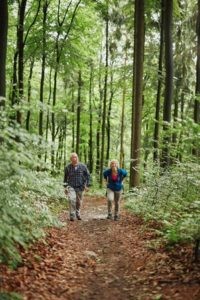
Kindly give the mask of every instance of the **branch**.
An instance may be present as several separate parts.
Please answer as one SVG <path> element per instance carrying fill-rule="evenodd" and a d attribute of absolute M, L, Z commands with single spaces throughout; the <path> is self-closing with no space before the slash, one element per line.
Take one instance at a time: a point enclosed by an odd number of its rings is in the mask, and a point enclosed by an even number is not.
<path fill-rule="evenodd" d="M 41 4 L 41 0 L 39 0 L 38 7 L 36 14 L 31 24 L 27 30 L 26 35 L 24 39 L 24 45 L 25 45 L 28 35 L 31 29 L 35 23 L 38 16 Z"/>
<path fill-rule="evenodd" d="M 73 24 L 74 19 L 76 15 L 76 12 L 78 8 L 80 3 L 81 3 L 82 0 L 79 0 L 75 7 L 70 23 L 67 31 L 64 37 L 62 45 L 61 44 L 59 59 L 61 54 L 61 53 L 64 46 L 64 42 L 65 42 L 69 34 Z"/>
<path fill-rule="evenodd" d="M 61 22 L 59 18 L 60 12 L 60 0 L 59 0 L 58 11 L 58 23 L 59 27 L 63 27 L 62 26 L 66 18 L 66 16 L 72 3 L 72 0 L 70 2 L 67 8 L 63 17 L 62 21 Z"/>

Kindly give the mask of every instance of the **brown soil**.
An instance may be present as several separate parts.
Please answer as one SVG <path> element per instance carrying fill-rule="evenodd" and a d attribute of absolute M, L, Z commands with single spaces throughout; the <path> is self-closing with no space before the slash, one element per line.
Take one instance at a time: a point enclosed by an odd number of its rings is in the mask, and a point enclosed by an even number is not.
<path fill-rule="evenodd" d="M 0 266 L 1 276 L 1 291 L 9 291 L 20 293 L 24 300 L 105 300 L 124 300 L 128 299 L 139 300 L 200 300 L 200 264 L 194 263 L 191 246 L 181 246 L 166 250 L 164 246 L 157 249 L 153 246 L 158 239 L 153 228 L 154 224 L 147 226 L 138 218 L 123 210 L 120 221 L 106 220 L 106 199 L 86 197 L 82 211 L 82 221 L 68 222 L 68 211 L 62 213 L 61 218 L 67 224 L 62 228 L 49 230 L 45 241 L 41 241 L 33 246 L 26 252 L 22 253 L 23 259 L 23 265 L 15 270 L 10 270 L 4 266 Z"/>

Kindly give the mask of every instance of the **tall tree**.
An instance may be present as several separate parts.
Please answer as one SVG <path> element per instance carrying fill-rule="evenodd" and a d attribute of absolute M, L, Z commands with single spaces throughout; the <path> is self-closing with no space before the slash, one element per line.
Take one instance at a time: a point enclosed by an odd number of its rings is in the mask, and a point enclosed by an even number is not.
<path fill-rule="evenodd" d="M 107 120 L 107 124 L 106 128 L 107 134 L 107 146 L 106 157 L 106 161 L 108 161 L 110 157 L 110 153 L 111 137 L 111 114 L 113 98 L 114 94 L 113 83 L 113 71 L 111 66 L 110 79 L 110 95 L 108 103 L 108 107 Z"/>
<path fill-rule="evenodd" d="M 81 91 L 83 83 L 82 80 L 81 71 L 79 71 L 78 84 L 78 90 L 77 107 L 77 117 L 76 134 L 76 152 L 79 156 L 80 152 L 80 131 L 81 115 Z"/>
<path fill-rule="evenodd" d="M 44 86 L 45 76 L 46 58 L 46 51 L 47 53 L 46 44 L 46 37 L 47 19 L 47 13 L 49 4 L 48 0 L 45 0 L 43 4 L 43 24 L 42 29 L 43 27 L 42 40 L 42 66 L 40 84 L 40 99 L 41 107 L 39 113 L 39 129 L 38 127 L 39 134 L 42 138 L 43 134 L 43 107 L 42 107 L 44 99 Z"/>
<path fill-rule="evenodd" d="M 71 104 L 72 102 L 71 106 L 72 118 L 71 124 L 72 122 L 72 147 L 71 145 L 72 152 L 75 152 L 75 127 L 76 129 L 75 120 L 75 110 L 74 95 L 74 89 L 75 89 L 74 85 L 72 85 L 71 90 Z"/>
<path fill-rule="evenodd" d="M 23 97 L 24 89 L 24 28 L 25 12 L 27 1 L 28 0 L 21 0 L 21 3 L 19 0 L 19 20 L 17 32 L 17 39 L 18 59 L 18 100 L 20 103 Z M 17 110 L 17 122 L 21 124 L 22 122 L 22 118 L 21 111 L 19 110 Z"/>
<path fill-rule="evenodd" d="M 30 104 L 31 98 L 31 93 L 32 87 L 31 82 L 33 74 L 33 69 L 35 61 L 34 58 L 32 58 L 30 63 L 30 67 L 28 81 L 28 87 L 27 100 L 28 104 Z M 26 123 L 26 130 L 29 131 L 30 127 L 30 120 L 31 112 L 30 107 L 27 112 Z"/>
<path fill-rule="evenodd" d="M 93 171 L 93 161 L 94 163 L 93 154 L 93 121 L 92 106 L 93 88 L 93 63 L 91 60 L 90 65 L 90 74 L 89 91 L 89 116 L 90 114 L 89 123 L 89 151 L 88 155 L 89 163 L 89 170 L 91 174 Z"/>
<path fill-rule="evenodd" d="M 3 0 L 1 1 L 0 2 L 0 18 L 1 22 L 0 31 L 0 39 L 1 43 L 0 52 L 0 108 L 5 106 L 6 88 L 6 59 L 7 45 L 7 41 L 8 21 L 8 5 L 7 0 Z"/>
<path fill-rule="evenodd" d="M 25 47 L 28 36 L 31 29 L 35 23 L 39 13 L 41 0 L 38 1 L 38 5 L 36 13 L 31 23 L 26 32 L 25 37 L 24 34 L 24 30 L 25 14 L 27 2 L 27 0 L 23 0 L 19 1 L 18 17 L 17 38 L 17 48 L 16 55 L 18 55 L 18 83 L 17 102 L 21 103 L 24 93 L 24 47 Z M 17 122 L 22 125 L 22 114 L 20 110 L 18 108 L 17 113 Z"/>
<path fill-rule="evenodd" d="M 132 122 L 131 145 L 131 158 L 130 179 L 130 187 L 135 187 L 140 185 L 140 162 L 141 134 L 142 112 L 143 87 L 143 69 L 144 47 L 144 40 L 145 36 L 144 31 L 144 0 L 135 0 L 135 23 L 134 30 L 135 28 L 134 41 L 134 59 L 133 80 L 133 84 L 132 107 Z"/>
<path fill-rule="evenodd" d="M 68 26 L 66 32 L 63 33 L 63 27 L 71 6 L 73 5 L 72 0 L 70 1 L 65 10 L 63 14 L 63 16 L 61 16 L 62 9 L 61 8 L 61 0 L 58 1 L 57 22 L 57 29 L 55 47 L 55 53 L 56 51 L 55 60 L 55 69 L 54 76 L 53 97 L 53 110 L 51 115 L 52 127 L 52 143 L 54 144 L 56 137 L 56 125 L 55 114 L 54 109 L 56 105 L 57 87 L 58 73 L 60 65 L 61 55 L 62 55 L 65 43 L 73 26 L 74 20 L 79 6 L 82 0 L 78 0 L 73 10 L 69 25 Z M 54 165 L 55 155 L 54 146 L 52 146 L 51 153 L 51 160 L 52 170 L 54 169 Z"/>
<path fill-rule="evenodd" d="M 196 94 L 194 108 L 194 121 L 196 124 L 200 124 L 200 0 L 198 0 L 198 11 L 196 28 L 197 36 L 197 55 L 196 74 Z M 198 156 L 200 155 L 200 151 L 198 148 L 198 146 L 194 145 L 193 150 L 193 154 Z"/>
<path fill-rule="evenodd" d="M 165 81 L 165 92 L 164 96 L 163 115 L 163 129 L 164 133 L 163 144 L 163 148 L 161 161 L 161 165 L 164 169 L 170 165 L 170 155 L 169 146 L 171 142 L 171 136 L 169 128 L 171 121 L 171 110 L 173 95 L 173 55 L 172 36 L 173 14 L 173 0 L 165 0 L 164 5 L 164 32 L 165 54 L 165 74 L 166 72 Z"/>
<path fill-rule="evenodd" d="M 123 78 L 122 95 L 122 102 L 121 119 L 120 137 L 120 167 L 124 168 L 124 154 L 125 156 L 124 149 L 124 132 L 125 124 L 124 126 L 125 120 L 125 102 L 127 90 L 127 85 L 126 80 L 127 82 L 126 74 L 126 70 L 128 55 L 128 50 L 129 44 L 128 40 L 126 40 L 125 51 L 124 65 Z"/>
<path fill-rule="evenodd" d="M 48 140 L 49 133 L 50 121 L 50 113 L 49 109 L 51 100 L 52 90 L 52 67 L 50 68 L 49 77 L 49 88 L 48 103 L 48 107 L 46 119 L 45 137 L 45 139 L 46 143 Z M 46 162 L 48 157 L 48 152 L 46 148 L 44 161 Z"/>
<path fill-rule="evenodd" d="M 105 59 L 105 67 L 104 86 L 103 104 L 102 123 L 102 137 L 101 152 L 100 171 L 100 186 L 102 186 L 103 182 L 103 171 L 104 159 L 105 141 L 106 122 L 106 118 L 107 94 L 107 90 L 108 72 L 108 62 L 109 44 L 109 14 L 108 9 L 109 5 L 108 4 L 108 0 L 106 2 L 106 8 L 105 21 L 106 25 L 105 32 L 106 47 L 105 45 L 106 50 Z"/>
<path fill-rule="evenodd" d="M 164 0 L 161 0 L 161 5 L 160 24 L 160 49 L 159 53 L 158 72 L 158 79 L 157 92 L 156 103 L 155 120 L 154 131 L 153 146 L 154 150 L 153 157 L 154 161 L 157 161 L 158 159 L 159 141 L 159 137 L 160 117 L 160 112 L 161 92 L 162 82 L 162 78 L 163 54 L 163 50 L 164 46 L 163 42 L 164 24 Z"/>
<path fill-rule="evenodd" d="M 39 13 L 41 0 L 38 1 L 37 5 L 37 10 L 31 23 L 27 29 L 24 37 L 24 33 L 25 21 L 26 14 L 25 16 L 27 0 L 21 0 L 19 1 L 18 2 L 18 11 L 17 30 L 17 34 L 16 49 L 14 55 L 13 65 L 12 86 L 11 101 L 12 105 L 19 103 L 17 104 L 19 104 L 23 98 L 24 90 L 24 50 L 28 36 L 31 30 L 31 29 L 35 23 Z M 16 118 L 18 123 L 21 124 L 22 122 L 22 114 L 20 110 L 18 109 L 16 113 Z"/>
<path fill-rule="evenodd" d="M 101 119 L 102 111 L 102 102 L 103 96 L 102 79 L 102 55 L 103 57 L 102 50 L 102 46 L 101 48 L 101 52 L 99 64 L 99 73 L 98 77 L 99 98 L 99 102 L 97 110 L 97 116 L 98 120 L 97 122 L 96 139 L 96 173 L 99 174 L 100 168 L 100 142 L 102 118 Z"/>

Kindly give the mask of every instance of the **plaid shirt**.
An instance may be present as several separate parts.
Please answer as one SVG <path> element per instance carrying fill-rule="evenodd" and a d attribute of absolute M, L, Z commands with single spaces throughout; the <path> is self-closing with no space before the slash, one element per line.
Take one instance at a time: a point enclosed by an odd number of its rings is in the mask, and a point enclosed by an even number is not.
<path fill-rule="evenodd" d="M 64 186 L 70 186 L 74 188 L 76 192 L 77 191 L 83 191 L 85 187 L 89 185 L 90 175 L 88 170 L 86 166 L 82 163 L 78 163 L 75 167 L 71 164 L 65 167 L 64 178 Z"/>

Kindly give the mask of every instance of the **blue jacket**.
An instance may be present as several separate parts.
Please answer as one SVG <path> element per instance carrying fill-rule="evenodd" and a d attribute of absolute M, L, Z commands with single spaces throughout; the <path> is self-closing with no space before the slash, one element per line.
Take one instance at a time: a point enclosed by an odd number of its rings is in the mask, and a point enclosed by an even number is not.
<path fill-rule="evenodd" d="M 103 172 L 103 176 L 107 181 L 107 188 L 108 188 L 114 191 L 120 191 L 123 187 L 123 182 L 122 184 L 123 179 L 127 176 L 127 171 L 124 169 L 120 169 L 119 167 L 118 172 L 117 181 L 113 181 L 111 177 L 111 169 L 108 169 Z"/>

